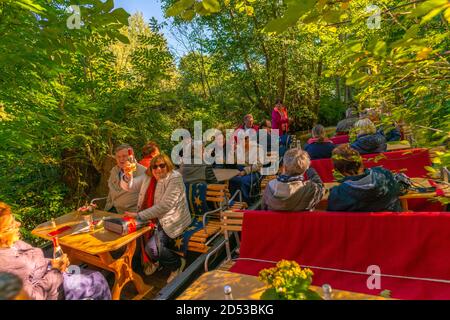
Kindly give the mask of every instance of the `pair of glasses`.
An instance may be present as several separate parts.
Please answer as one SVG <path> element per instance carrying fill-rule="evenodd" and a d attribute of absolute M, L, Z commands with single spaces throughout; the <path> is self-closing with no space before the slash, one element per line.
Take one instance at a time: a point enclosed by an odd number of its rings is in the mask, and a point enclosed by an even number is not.
<path fill-rule="evenodd" d="M 159 167 L 160 169 L 164 169 L 166 168 L 166 164 L 164 163 L 158 165 L 156 164 L 152 166 L 152 169 L 155 170 Z"/>

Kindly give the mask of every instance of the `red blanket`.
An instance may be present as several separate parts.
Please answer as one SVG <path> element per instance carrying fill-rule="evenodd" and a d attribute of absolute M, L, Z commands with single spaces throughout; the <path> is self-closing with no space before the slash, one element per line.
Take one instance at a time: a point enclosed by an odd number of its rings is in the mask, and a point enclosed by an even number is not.
<path fill-rule="evenodd" d="M 294 260 L 301 265 L 349 270 L 365 273 L 370 265 L 379 265 L 381 274 L 450 280 L 450 258 L 448 251 L 450 244 L 450 214 L 433 212 L 409 214 L 385 213 L 286 213 L 263 211 L 247 211 L 244 216 L 240 257 L 276 261 L 283 259 Z M 367 282 L 369 275 L 352 274 L 343 272 L 329 271 L 312 268 L 315 274 L 313 284 L 317 285 L 330 284 L 333 288 L 376 295 L 385 290 L 391 290 L 392 298 L 407 299 L 450 299 L 450 284 L 417 280 L 399 279 L 381 276 L 381 289 L 368 289 Z M 244 274 L 257 275 L 261 269 L 275 266 L 271 263 L 239 260 L 230 271 Z"/>

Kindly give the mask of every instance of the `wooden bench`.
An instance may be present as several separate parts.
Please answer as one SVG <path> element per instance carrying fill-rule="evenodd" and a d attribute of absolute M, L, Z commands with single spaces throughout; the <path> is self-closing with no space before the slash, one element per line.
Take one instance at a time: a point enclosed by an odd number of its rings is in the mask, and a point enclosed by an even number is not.
<path fill-rule="evenodd" d="M 240 239 L 238 233 L 242 231 L 242 225 L 244 213 L 231 210 L 226 210 L 221 213 L 221 217 L 220 224 L 221 232 L 224 236 L 224 240 L 221 244 L 208 254 L 205 260 L 204 266 L 206 271 L 208 271 L 208 263 L 211 256 L 217 252 L 220 248 L 225 247 L 227 258 L 224 262 L 219 268 L 223 268 L 223 270 L 229 270 L 233 264 L 231 253 L 230 242 L 230 236 L 234 234 L 236 238 L 237 244 L 237 251 L 240 245 Z"/>
<path fill-rule="evenodd" d="M 207 253 L 210 248 L 208 245 L 212 237 L 219 234 L 221 230 L 221 212 L 228 209 L 239 210 L 247 209 L 248 207 L 247 203 L 243 202 L 242 200 L 234 202 L 230 207 L 229 202 L 238 196 L 238 193 L 234 197 L 230 197 L 230 193 L 226 184 L 211 184 L 207 186 L 206 201 L 213 203 L 215 209 L 204 214 L 203 217 L 203 223 L 204 227 L 193 234 L 189 240 L 188 247 L 188 251 L 203 253 Z M 206 221 L 207 217 L 209 221 Z"/>

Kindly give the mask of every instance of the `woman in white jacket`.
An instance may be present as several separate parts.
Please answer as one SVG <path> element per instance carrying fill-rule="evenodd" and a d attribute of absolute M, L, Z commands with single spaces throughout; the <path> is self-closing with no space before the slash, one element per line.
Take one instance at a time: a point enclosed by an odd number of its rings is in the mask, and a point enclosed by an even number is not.
<path fill-rule="evenodd" d="M 146 269 L 146 274 L 150 274 L 156 271 L 160 265 L 167 268 L 172 271 L 167 281 L 170 282 L 185 268 L 186 261 L 173 251 L 174 239 L 180 236 L 191 223 L 191 217 L 188 206 L 184 183 L 181 174 L 174 170 L 174 166 L 170 159 L 167 155 L 162 154 L 153 158 L 150 165 L 145 175 L 135 178 L 126 170 L 125 174 L 121 182 L 121 186 L 124 190 L 131 191 L 139 191 L 138 206 L 138 213 L 133 213 L 127 212 L 126 215 L 145 221 L 157 218 L 158 222 L 155 231 L 145 246 L 145 250 L 155 263 L 151 266 L 150 270 Z"/>

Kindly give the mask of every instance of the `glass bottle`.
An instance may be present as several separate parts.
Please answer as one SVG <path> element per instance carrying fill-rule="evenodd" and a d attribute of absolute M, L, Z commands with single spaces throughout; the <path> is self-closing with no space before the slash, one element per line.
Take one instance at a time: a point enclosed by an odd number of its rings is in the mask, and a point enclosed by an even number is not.
<path fill-rule="evenodd" d="M 136 171 L 137 167 L 137 162 L 134 155 L 133 151 L 130 147 L 128 150 L 128 156 L 129 168 L 129 172 L 132 173 Z"/>
<path fill-rule="evenodd" d="M 330 285 L 328 284 L 324 284 L 322 287 L 323 292 L 323 296 L 324 300 L 332 300 L 332 289 Z"/>
<path fill-rule="evenodd" d="M 53 246 L 53 259 L 57 260 L 61 259 L 64 253 L 63 252 L 59 244 L 59 240 L 57 236 L 56 236 L 52 238 Z"/>

